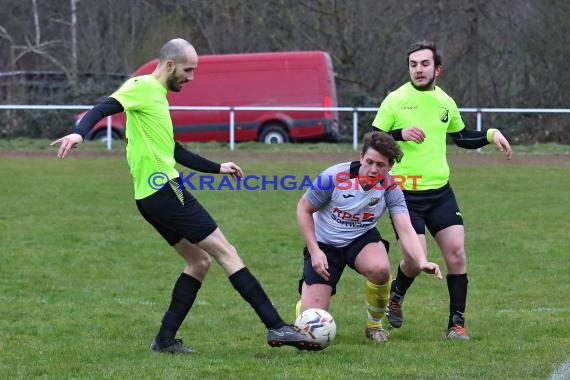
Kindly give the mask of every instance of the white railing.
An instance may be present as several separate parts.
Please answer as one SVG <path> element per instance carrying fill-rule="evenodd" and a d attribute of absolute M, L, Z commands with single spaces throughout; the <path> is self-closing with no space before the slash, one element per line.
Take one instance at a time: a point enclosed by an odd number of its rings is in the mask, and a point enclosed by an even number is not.
<path fill-rule="evenodd" d="M 242 111 L 325 111 L 353 112 L 353 148 L 356 152 L 358 148 L 358 121 L 359 113 L 366 112 L 377 112 L 378 107 L 242 107 L 220 106 L 171 106 L 170 110 L 195 111 L 224 111 L 229 112 L 229 121 L 230 136 L 229 147 L 232 152 L 235 148 L 235 113 Z M 540 108 L 460 108 L 459 110 L 464 113 L 476 113 L 476 127 L 480 132 L 483 128 L 483 113 L 549 113 L 570 114 L 570 109 Z M 82 105 L 0 105 L 0 110 L 86 110 L 92 108 L 92 106 Z M 112 150 L 112 121 L 111 116 L 107 116 L 107 149 Z"/>

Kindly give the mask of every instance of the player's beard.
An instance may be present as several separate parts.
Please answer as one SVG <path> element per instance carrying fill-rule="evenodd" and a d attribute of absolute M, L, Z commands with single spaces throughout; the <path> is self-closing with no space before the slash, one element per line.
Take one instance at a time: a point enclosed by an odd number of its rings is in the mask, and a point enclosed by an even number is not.
<path fill-rule="evenodd" d="M 413 80 L 411 82 L 414 88 L 420 91 L 424 91 L 431 90 L 434 88 L 436 77 L 434 72 L 432 75 L 432 76 L 431 80 L 424 85 L 422 85 L 418 86 Z"/>
<path fill-rule="evenodd" d="M 179 92 L 182 88 L 183 82 L 181 82 L 178 77 L 177 79 L 176 72 L 174 72 L 168 76 L 166 81 L 166 85 L 169 90 L 175 92 Z"/>

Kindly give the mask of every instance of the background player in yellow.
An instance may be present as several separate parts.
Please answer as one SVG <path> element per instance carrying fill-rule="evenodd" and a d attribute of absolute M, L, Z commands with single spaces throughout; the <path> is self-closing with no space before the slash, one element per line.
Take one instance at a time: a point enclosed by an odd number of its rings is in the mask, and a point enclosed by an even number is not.
<path fill-rule="evenodd" d="M 449 133 L 456 146 L 468 149 L 475 149 L 494 142 L 499 150 L 505 152 L 507 159 L 511 159 L 511 148 L 506 138 L 496 129 L 490 129 L 485 132 L 466 129 L 454 100 L 435 84 L 443 69 L 441 57 L 434 42 L 422 41 L 413 44 L 407 51 L 407 58 L 410 80 L 385 98 L 373 122 L 373 126 L 391 135 L 400 145 L 404 153 L 401 161 L 394 165 L 391 172 L 392 176 L 414 177 L 416 181 L 405 181 L 403 185 L 406 202 L 414 229 L 419 237 L 427 257 L 427 247 L 425 233 L 426 227 L 435 239 L 442 253 L 447 270 L 447 282 L 450 300 L 446 337 L 450 339 L 469 340 L 465 325 L 465 316 L 467 293 L 467 263 L 464 245 L 464 230 L 462 217 L 449 181 L 449 168 L 446 157 L 446 138 Z M 415 278 L 403 260 L 399 265 L 397 276 L 392 283 L 389 304 L 386 312 L 389 323 L 396 328 L 402 327 L 403 319 L 402 303 L 406 292 Z"/>

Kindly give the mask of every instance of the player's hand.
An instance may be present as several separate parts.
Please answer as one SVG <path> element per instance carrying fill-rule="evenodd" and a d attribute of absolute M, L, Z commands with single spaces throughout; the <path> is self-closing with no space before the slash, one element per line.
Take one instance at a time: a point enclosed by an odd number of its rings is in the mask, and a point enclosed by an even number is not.
<path fill-rule="evenodd" d="M 244 174 L 242 170 L 239 166 L 232 162 L 225 162 L 227 163 L 222 163 L 220 169 L 220 174 L 230 174 L 234 179 L 237 177 L 244 177 Z"/>
<path fill-rule="evenodd" d="M 73 133 L 52 142 L 49 146 L 60 145 L 57 156 L 62 159 L 66 157 L 71 148 L 76 148 L 83 142 L 83 138 L 79 134 Z"/>
<path fill-rule="evenodd" d="M 314 252 L 310 252 L 312 266 L 316 273 L 324 279 L 328 281 L 330 277 L 328 270 L 329 269 L 328 262 L 327 258 L 325 254 L 322 250 L 319 249 Z"/>
<path fill-rule="evenodd" d="M 418 143 L 416 144 L 420 144 L 423 142 L 425 138 L 425 134 L 423 130 L 417 127 L 414 126 L 412 127 L 402 129 L 402 137 L 404 141 L 412 141 Z"/>
<path fill-rule="evenodd" d="M 436 278 L 440 280 L 442 279 L 442 275 L 438 264 L 426 261 L 425 261 L 420 264 L 420 269 L 424 272 L 431 274 L 434 274 Z"/>
<path fill-rule="evenodd" d="M 496 130 L 493 135 L 493 141 L 500 151 L 503 152 L 504 150 L 507 159 L 510 160 L 511 158 L 512 151 L 509 143 L 507 140 L 500 131 Z"/>

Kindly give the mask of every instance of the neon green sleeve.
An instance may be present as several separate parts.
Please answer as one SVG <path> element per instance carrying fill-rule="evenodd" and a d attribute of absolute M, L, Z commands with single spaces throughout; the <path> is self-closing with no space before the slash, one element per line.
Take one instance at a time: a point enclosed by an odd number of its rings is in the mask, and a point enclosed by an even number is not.
<path fill-rule="evenodd" d="M 135 77 L 128 80 L 116 91 L 110 96 L 117 100 L 123 107 L 125 111 L 130 110 L 135 110 L 145 103 L 146 95 L 147 93 L 144 88 L 145 86 L 145 82 Z"/>
<path fill-rule="evenodd" d="M 451 103 L 449 111 L 449 115 L 450 121 L 447 129 L 447 133 L 451 133 L 458 132 L 464 129 L 465 125 L 462 119 L 458 108 L 455 102 L 449 97 Z"/>

